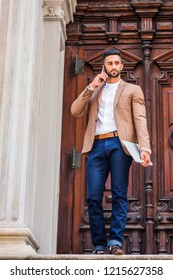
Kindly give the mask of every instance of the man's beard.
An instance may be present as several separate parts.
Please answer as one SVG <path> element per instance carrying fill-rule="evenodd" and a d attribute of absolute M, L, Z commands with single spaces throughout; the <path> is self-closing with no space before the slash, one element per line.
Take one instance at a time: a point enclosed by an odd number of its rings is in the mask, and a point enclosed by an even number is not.
<path fill-rule="evenodd" d="M 121 73 L 121 70 L 119 71 L 118 72 L 117 69 L 115 74 L 111 74 L 111 72 L 107 72 L 108 77 L 115 78 L 119 77 Z M 113 71 L 112 70 L 112 72 L 113 72 Z"/>

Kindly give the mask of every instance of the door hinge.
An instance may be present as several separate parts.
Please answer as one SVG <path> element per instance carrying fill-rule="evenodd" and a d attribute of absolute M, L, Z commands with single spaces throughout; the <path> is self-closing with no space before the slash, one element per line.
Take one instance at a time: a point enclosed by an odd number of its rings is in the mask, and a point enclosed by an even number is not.
<path fill-rule="evenodd" d="M 70 154 L 71 154 L 71 168 L 73 169 L 80 168 L 81 164 L 81 153 L 76 151 L 75 147 Z"/>
<path fill-rule="evenodd" d="M 74 74 L 76 75 L 80 74 L 84 72 L 85 61 L 83 60 L 79 60 L 78 55 L 76 54 L 74 66 Z"/>

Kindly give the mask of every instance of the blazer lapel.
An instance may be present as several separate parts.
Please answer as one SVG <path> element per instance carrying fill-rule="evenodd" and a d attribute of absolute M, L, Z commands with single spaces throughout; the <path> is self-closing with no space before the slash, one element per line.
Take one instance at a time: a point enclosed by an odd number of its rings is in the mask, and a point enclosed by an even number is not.
<path fill-rule="evenodd" d="M 122 80 L 121 79 L 119 86 L 118 86 L 114 101 L 114 108 L 116 106 L 120 96 L 125 86 L 125 82 Z"/>

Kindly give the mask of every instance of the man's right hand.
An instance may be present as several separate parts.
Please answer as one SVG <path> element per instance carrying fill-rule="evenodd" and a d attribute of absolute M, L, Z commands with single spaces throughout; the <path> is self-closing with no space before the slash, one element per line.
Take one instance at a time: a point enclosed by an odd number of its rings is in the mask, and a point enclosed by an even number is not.
<path fill-rule="evenodd" d="M 102 67 L 102 72 L 95 77 L 93 81 L 89 84 L 89 87 L 93 90 L 97 87 L 105 84 L 108 77 L 108 76 L 104 71 L 104 67 Z"/>

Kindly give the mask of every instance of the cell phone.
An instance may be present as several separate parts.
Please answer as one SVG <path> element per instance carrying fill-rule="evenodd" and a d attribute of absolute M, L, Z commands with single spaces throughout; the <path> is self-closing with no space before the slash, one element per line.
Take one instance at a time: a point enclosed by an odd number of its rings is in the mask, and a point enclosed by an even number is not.
<path fill-rule="evenodd" d="M 107 71 L 105 65 L 104 67 L 104 71 L 107 75 Z"/>

